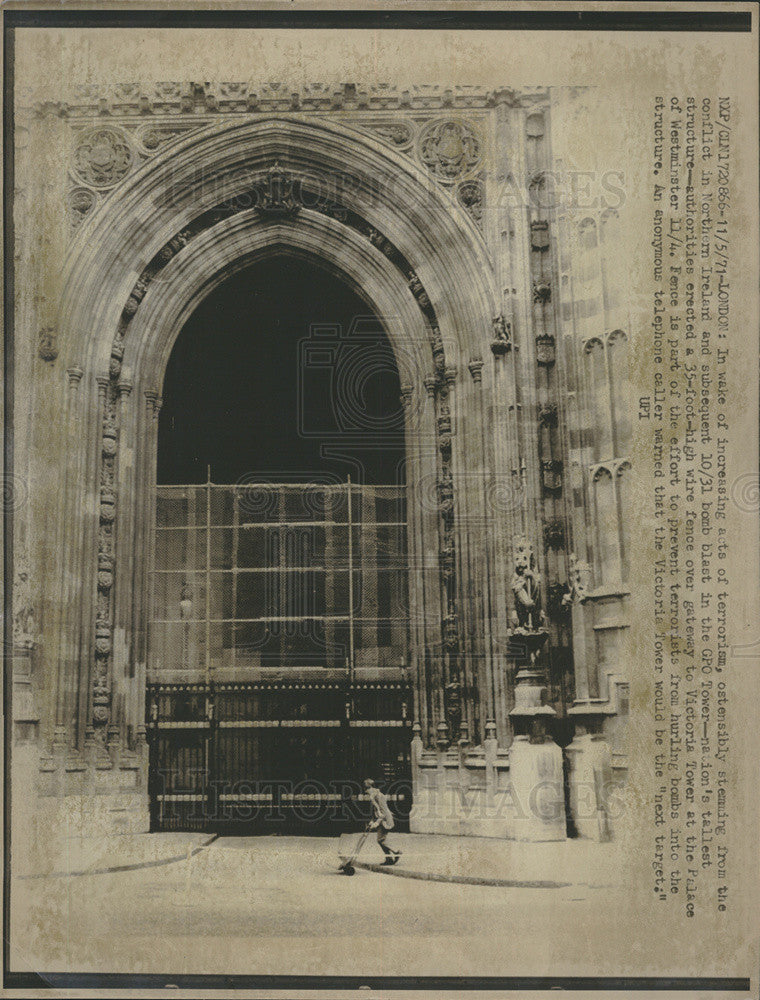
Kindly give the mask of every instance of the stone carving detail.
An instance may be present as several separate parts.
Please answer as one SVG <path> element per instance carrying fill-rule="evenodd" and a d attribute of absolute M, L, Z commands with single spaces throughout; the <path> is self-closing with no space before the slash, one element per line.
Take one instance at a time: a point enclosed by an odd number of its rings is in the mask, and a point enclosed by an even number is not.
<path fill-rule="evenodd" d="M 491 342 L 491 350 L 495 356 L 501 356 L 511 351 L 512 347 L 511 324 L 505 321 L 504 316 L 500 314 L 492 319 L 493 332 L 493 338 Z"/>
<path fill-rule="evenodd" d="M 546 460 L 541 462 L 542 480 L 542 485 L 545 492 L 551 494 L 559 494 L 562 490 L 562 478 L 563 464 L 561 460 Z"/>
<path fill-rule="evenodd" d="M 431 344 L 434 366 L 438 375 L 442 375 L 445 367 L 445 353 L 442 339 L 439 328 L 434 327 L 432 333 L 432 340 Z"/>
<path fill-rule="evenodd" d="M 414 270 L 410 270 L 407 276 L 408 280 L 408 284 L 411 291 L 421 308 L 426 309 L 430 307 L 430 301 L 419 278 Z"/>
<path fill-rule="evenodd" d="M 445 685 L 444 694 L 445 707 L 449 728 L 449 732 L 453 734 L 459 729 L 461 720 L 461 686 L 458 679 L 454 679 Z"/>
<path fill-rule="evenodd" d="M 14 555 L 15 569 L 15 574 L 12 599 L 13 609 L 13 643 L 16 648 L 26 649 L 33 647 L 35 639 L 35 614 L 31 592 L 29 560 L 26 550 L 20 547 Z"/>
<path fill-rule="evenodd" d="M 124 350 L 123 344 L 115 341 L 112 346 L 111 355 L 109 365 L 109 374 L 112 379 L 117 379 L 121 372 L 122 362 Z"/>
<path fill-rule="evenodd" d="M 455 555 L 453 544 L 449 541 L 441 549 L 439 555 L 439 562 L 441 574 L 446 584 L 450 580 L 454 573 Z"/>
<path fill-rule="evenodd" d="M 473 127 L 464 122 L 444 119 L 432 121 L 423 129 L 418 144 L 419 157 L 434 176 L 445 182 L 452 182 L 472 170 L 479 164 L 481 157 L 481 142 Z"/>
<path fill-rule="evenodd" d="M 565 535 L 564 522 L 559 518 L 554 518 L 547 521 L 544 526 L 544 539 L 547 548 L 556 550 L 562 548 L 565 543 Z"/>
<path fill-rule="evenodd" d="M 121 129 L 109 125 L 95 127 L 85 131 L 80 135 L 74 158 L 74 169 L 80 180 L 86 184 L 99 189 L 109 188 L 115 185 L 129 173 L 134 161 L 134 155 L 126 135 Z"/>
<path fill-rule="evenodd" d="M 71 226 L 76 229 L 96 206 L 97 200 L 96 193 L 85 187 L 75 187 L 68 193 L 68 201 Z"/>
<path fill-rule="evenodd" d="M 107 553 L 101 552 L 98 558 L 98 586 L 99 590 L 105 593 L 111 589 L 113 582 L 113 560 Z"/>
<path fill-rule="evenodd" d="M 447 650 L 452 651 L 456 649 L 458 645 L 458 618 L 452 601 L 448 612 L 443 621 L 443 629 L 444 645 Z"/>
<path fill-rule="evenodd" d="M 542 304 L 549 302 L 551 298 L 551 284 L 546 280 L 542 278 L 533 281 L 533 303 Z"/>
<path fill-rule="evenodd" d="M 262 184 L 256 186 L 256 208 L 260 215 L 267 217 L 280 216 L 295 216 L 300 210 L 301 206 L 294 190 L 295 186 L 294 179 L 291 174 L 280 167 L 279 163 L 275 163 L 268 171 Z"/>
<path fill-rule="evenodd" d="M 188 126 L 177 126 L 155 125 L 150 124 L 135 131 L 135 138 L 147 155 L 152 154 L 168 143 L 185 135 L 194 129 Z"/>
<path fill-rule="evenodd" d="M 556 404 L 552 403 L 549 403 L 540 405 L 538 414 L 540 424 L 545 427 L 549 428 L 556 427 L 558 423 L 558 412 Z"/>
<path fill-rule="evenodd" d="M 109 377 L 98 380 L 103 408 L 98 549 L 97 593 L 95 639 L 95 655 L 92 678 L 92 720 L 98 730 L 97 737 L 105 742 L 105 732 L 100 731 L 110 720 L 110 695 L 109 664 L 112 651 L 112 620 L 111 601 L 114 566 L 114 527 L 117 499 L 115 480 L 115 467 L 118 441 L 117 378 L 121 368 L 122 344 L 114 342 Z M 117 369 L 113 363 L 115 355 L 118 360 Z"/>
<path fill-rule="evenodd" d="M 512 615 L 512 623 L 514 631 L 532 632 L 542 629 L 544 622 L 544 615 L 541 606 L 541 577 L 537 569 L 532 546 L 526 538 L 522 537 L 516 540 L 514 550 L 514 570 L 510 586 L 513 594 L 514 608 Z"/>
<path fill-rule="evenodd" d="M 546 366 L 553 365 L 556 359 L 555 340 L 553 334 L 542 334 L 536 337 L 536 359 L 538 364 Z"/>
<path fill-rule="evenodd" d="M 474 383 L 478 384 L 482 382 L 482 371 L 484 363 L 483 358 L 473 358 L 467 365 Z"/>
<path fill-rule="evenodd" d="M 439 509 L 443 518 L 447 520 L 453 515 L 454 504 L 453 501 L 453 486 L 450 473 L 442 475 L 437 487 Z"/>
<path fill-rule="evenodd" d="M 410 123 L 402 121 L 396 121 L 392 122 L 385 122 L 374 124 L 368 124 L 366 127 L 400 150 L 404 150 L 411 146 L 414 136 L 414 131 Z"/>
<path fill-rule="evenodd" d="M 526 133 L 528 138 L 533 139 L 538 139 L 543 138 L 545 131 L 545 121 L 543 113 L 539 112 L 534 112 L 527 117 L 526 122 Z"/>
<path fill-rule="evenodd" d="M 373 228 L 369 228 L 368 237 L 373 246 L 380 250 L 384 255 L 393 261 L 395 254 L 395 248 L 383 235 Z"/>
<path fill-rule="evenodd" d="M 587 562 L 578 560 L 574 552 L 570 554 L 569 561 L 569 573 L 568 588 L 563 597 L 563 604 L 569 605 L 583 602 L 588 595 L 591 585 L 591 567 Z"/>
<path fill-rule="evenodd" d="M 457 199 L 464 208 L 473 219 L 478 227 L 482 229 L 483 216 L 484 194 L 483 184 L 478 180 L 468 180 L 461 184 L 457 189 Z"/>
<path fill-rule="evenodd" d="M 450 409 L 448 403 L 448 392 L 445 388 L 441 388 L 439 392 L 439 415 L 437 421 L 439 450 L 440 450 L 444 463 L 448 462 L 451 458 L 452 432 L 452 427 Z"/>
<path fill-rule="evenodd" d="M 57 330 L 53 327 L 45 327 L 39 331 L 38 340 L 38 352 L 41 359 L 47 362 L 52 362 L 56 360 L 58 356 L 57 337 Z"/>

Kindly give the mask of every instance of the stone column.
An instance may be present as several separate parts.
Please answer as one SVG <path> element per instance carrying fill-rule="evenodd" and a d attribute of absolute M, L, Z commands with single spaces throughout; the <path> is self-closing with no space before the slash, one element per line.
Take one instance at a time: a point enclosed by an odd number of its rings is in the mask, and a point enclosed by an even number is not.
<path fill-rule="evenodd" d="M 69 728 L 71 719 L 70 696 L 71 678 L 78 675 L 81 652 L 79 637 L 78 583 L 76 569 L 77 540 L 80 536 L 80 523 L 84 516 L 81 506 L 82 498 L 77 487 L 80 480 L 80 449 L 71 448 L 65 476 L 62 508 L 64 521 L 61 543 L 62 549 L 72 560 L 68 567 L 64 566 L 62 593 L 61 628 L 57 669 L 53 740 L 54 751 L 61 754 L 65 753 L 71 734 Z M 84 373 L 80 366 L 71 366 L 66 372 L 68 387 L 64 420 L 68 439 L 75 442 L 78 436 L 79 406 L 79 387 Z"/>
<path fill-rule="evenodd" d="M 443 646 L 442 623 L 445 614 L 441 581 L 442 561 L 446 556 L 442 553 L 439 529 L 441 510 L 448 500 L 441 495 L 437 473 L 435 414 L 433 401 L 436 381 L 434 375 L 424 378 L 424 392 L 419 390 L 420 410 L 417 444 L 419 478 L 410 494 L 415 500 L 414 518 L 419 517 L 421 532 L 421 569 L 423 586 L 422 621 L 424 630 L 425 656 L 430 668 L 426 670 L 430 727 L 427 733 L 427 741 L 432 743 L 441 738 L 448 739 L 444 711 L 443 684 Z"/>
<path fill-rule="evenodd" d="M 134 718 L 127 718 L 127 713 L 132 711 L 131 693 L 134 674 L 133 645 L 133 597 L 135 556 L 135 505 L 129 501 L 135 496 L 133 415 L 129 403 L 133 386 L 128 374 L 125 370 L 117 383 L 120 437 L 118 455 L 117 478 L 119 494 L 122 499 L 119 510 L 118 532 L 114 545 L 116 569 L 116 581 L 114 597 L 113 658 L 113 703 L 111 717 L 112 730 L 123 746 L 127 743 L 127 725 L 134 725 Z M 97 586 L 102 587 L 100 571 Z"/>
<path fill-rule="evenodd" d="M 491 401 L 489 411 L 493 444 L 493 471 L 492 488 L 495 509 L 502 515 L 494 519 L 493 542 L 494 563 L 500 570 L 495 575 L 492 591 L 496 637 L 492 678 L 495 733 L 505 746 L 511 741 L 512 731 L 509 715 L 514 699 L 507 669 L 508 640 L 507 591 L 508 540 L 525 527 L 523 482 L 520 473 L 519 444 L 517 436 L 517 412 L 512 333 L 511 324 L 500 314 L 492 320 L 493 334 L 490 347 L 492 356 Z"/>
<path fill-rule="evenodd" d="M 405 417 L 407 486 L 408 498 L 406 508 L 407 535 L 408 591 L 410 651 L 414 680 L 414 732 L 422 750 L 422 733 L 428 734 L 430 726 L 429 712 L 428 663 L 426 654 L 425 603 L 425 576 L 423 568 L 425 555 L 423 537 L 423 510 L 418 498 L 422 477 L 420 457 L 420 420 L 423 401 L 417 388 L 407 384 L 401 386 L 401 400 Z M 413 785 L 417 786 L 413 769 Z"/>
<path fill-rule="evenodd" d="M 495 531 L 491 507 L 492 497 L 487 488 L 490 479 L 486 441 L 487 420 L 483 398 L 483 359 L 479 357 L 470 360 L 467 367 L 471 377 L 470 398 L 466 437 L 468 450 L 472 450 L 473 458 L 471 468 L 474 478 L 471 491 L 475 494 L 475 511 L 468 534 L 474 537 L 471 549 L 470 574 L 481 576 L 477 581 L 475 634 L 473 638 L 474 666 L 478 679 L 478 726 L 471 733 L 478 743 L 484 738 L 485 726 L 495 720 L 493 669 L 495 654 L 494 630 L 499 628 L 492 601 L 493 577 L 497 570 L 494 563 L 493 543 Z"/>

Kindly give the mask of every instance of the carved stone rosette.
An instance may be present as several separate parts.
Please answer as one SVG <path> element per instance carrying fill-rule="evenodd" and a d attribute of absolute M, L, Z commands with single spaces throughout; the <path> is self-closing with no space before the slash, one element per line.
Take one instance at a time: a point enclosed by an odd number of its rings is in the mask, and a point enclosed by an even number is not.
<path fill-rule="evenodd" d="M 123 129 L 110 124 L 96 126 L 84 131 L 79 135 L 74 155 L 73 168 L 78 180 L 84 184 L 97 189 L 111 188 L 130 173 L 135 157 L 128 136 Z"/>
<path fill-rule="evenodd" d="M 467 122 L 449 119 L 438 119 L 428 123 L 422 131 L 418 143 L 418 150 L 421 161 L 435 177 L 444 182 L 453 182 L 475 169 L 480 163 L 482 154 L 480 137 L 474 128 Z"/>

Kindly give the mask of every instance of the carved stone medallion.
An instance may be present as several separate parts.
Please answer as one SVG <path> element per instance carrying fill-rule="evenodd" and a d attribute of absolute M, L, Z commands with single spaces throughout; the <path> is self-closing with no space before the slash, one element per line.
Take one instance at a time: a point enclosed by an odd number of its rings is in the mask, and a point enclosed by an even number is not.
<path fill-rule="evenodd" d="M 81 182 L 97 188 L 111 188 L 128 174 L 134 161 L 134 155 L 125 134 L 118 128 L 111 126 L 99 126 L 85 131 L 81 135 L 74 155 L 74 168 Z"/>
<path fill-rule="evenodd" d="M 434 176 L 443 181 L 453 181 L 472 170 L 479 164 L 481 157 L 481 146 L 479 138 L 473 128 L 464 122 L 449 120 L 437 120 L 429 123 L 421 133 L 418 146 L 420 158 Z"/>
<path fill-rule="evenodd" d="M 457 197 L 460 203 L 470 215 L 478 226 L 482 225 L 483 209 L 483 186 L 479 180 L 468 180 L 461 184 L 457 191 Z"/>

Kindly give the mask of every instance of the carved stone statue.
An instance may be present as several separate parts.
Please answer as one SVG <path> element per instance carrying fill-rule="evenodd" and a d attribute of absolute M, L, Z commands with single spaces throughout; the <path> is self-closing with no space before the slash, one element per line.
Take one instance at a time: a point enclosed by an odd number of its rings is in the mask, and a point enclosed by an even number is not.
<path fill-rule="evenodd" d="M 22 550 L 16 556 L 16 570 L 13 593 L 13 639 L 14 645 L 20 648 L 30 648 L 34 643 L 34 610 L 29 579 L 29 567 L 27 554 Z"/>
<path fill-rule="evenodd" d="M 591 568 L 589 564 L 578 560 L 573 552 L 569 558 L 570 565 L 569 569 L 568 590 L 563 597 L 563 604 L 568 605 L 582 602 L 586 597 L 591 584 Z"/>
<path fill-rule="evenodd" d="M 543 629 L 544 616 L 541 608 L 541 577 L 536 568 L 532 547 L 526 539 L 520 539 L 516 544 L 514 570 L 511 585 L 514 601 L 514 609 L 512 617 L 513 627 L 518 630 L 533 632 Z"/>

